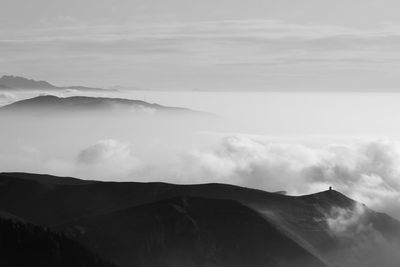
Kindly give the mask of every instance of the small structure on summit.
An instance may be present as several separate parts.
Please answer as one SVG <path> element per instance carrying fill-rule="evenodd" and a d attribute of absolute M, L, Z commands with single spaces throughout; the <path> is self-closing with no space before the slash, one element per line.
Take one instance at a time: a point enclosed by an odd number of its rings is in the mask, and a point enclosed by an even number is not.
<path fill-rule="evenodd" d="M 330 186 L 329 189 L 329 191 L 332 191 L 332 186 Z"/>

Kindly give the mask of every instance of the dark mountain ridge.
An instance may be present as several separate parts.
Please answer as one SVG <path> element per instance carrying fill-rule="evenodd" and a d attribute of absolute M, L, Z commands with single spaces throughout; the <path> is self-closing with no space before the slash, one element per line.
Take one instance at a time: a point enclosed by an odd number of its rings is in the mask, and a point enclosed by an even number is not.
<path fill-rule="evenodd" d="M 18 218 L 0 213 L 0 266 L 9 267 L 48 266 L 56 266 L 60 267 L 79 266 L 108 267 L 115 267 L 115 265 L 103 260 L 98 256 L 91 252 L 81 244 L 63 234 L 54 232 L 46 228 L 21 221 Z"/>
<path fill-rule="evenodd" d="M 228 251 L 229 244 L 237 244 L 241 247 L 249 246 L 255 250 L 254 259 L 262 257 L 255 248 L 246 243 L 256 237 L 245 229 L 259 229 L 270 233 L 261 236 L 256 243 L 261 245 L 266 251 L 273 251 L 268 242 L 268 236 L 273 234 L 276 241 L 285 243 L 288 239 L 295 243 L 289 246 L 302 248 L 308 253 L 302 254 L 305 258 L 312 258 L 329 266 L 375 266 L 386 258 L 383 248 L 388 244 L 398 244 L 400 237 L 400 223 L 386 214 L 378 213 L 334 190 L 329 190 L 311 195 L 295 197 L 235 186 L 222 184 L 178 185 L 162 183 L 108 182 L 87 181 L 68 178 L 54 177 L 54 183 L 50 176 L 16 173 L 2 173 L 0 177 L 0 209 L 35 223 L 49 226 L 60 231 L 65 231 L 97 253 L 104 255 L 110 260 L 127 267 L 133 259 L 129 255 L 142 255 L 138 251 L 147 250 L 158 255 L 154 260 L 175 262 L 179 257 L 174 254 L 182 248 L 187 249 L 184 255 L 190 255 L 186 266 L 230 266 L 234 260 L 240 262 L 241 254 L 231 257 L 239 257 L 231 261 L 220 251 Z M 215 253 L 216 257 L 205 257 L 212 251 L 196 254 L 199 249 L 204 248 L 206 243 L 218 248 Z M 349 226 L 339 224 L 339 232 L 334 226 L 349 216 L 357 216 Z M 266 266 L 302 266 L 289 263 L 278 265 L 276 258 L 270 257 L 272 264 L 265 262 Z M 400 261 L 392 259 L 385 266 L 398 266 Z M 228 219 L 222 224 L 215 217 L 226 215 Z M 173 239 L 178 229 L 182 229 L 182 235 L 177 239 Z M 256 260 L 241 266 L 259 266 Z M 188 228 L 180 228 L 182 220 L 187 223 L 191 222 Z M 236 206 L 231 213 L 222 215 L 224 210 L 231 210 L 230 206 Z M 200 233 L 188 238 L 195 229 L 200 229 Z M 346 214 L 343 218 L 336 214 L 337 209 Z M 224 231 L 231 231 L 224 237 L 217 234 Z M 150 256 L 141 258 L 143 262 L 150 262 Z M 235 236 L 236 231 L 242 231 L 243 236 Z M 216 264 L 220 260 L 226 264 Z M 215 259 L 214 263 L 206 259 Z M 235 226 L 234 221 L 241 222 Z M 169 266 L 156 264 L 152 266 Z M 204 260 L 208 264 L 201 265 Z M 363 246 L 369 244 L 368 249 Z M 376 242 L 377 235 L 380 241 Z M 138 248 L 133 250 L 128 247 Z"/>
<path fill-rule="evenodd" d="M 111 213 L 82 219 L 63 226 L 62 230 L 66 227 L 77 239 L 91 247 L 96 247 L 96 251 L 102 255 L 107 254 L 120 266 L 213 266 L 240 267 L 247 266 L 252 267 L 275 266 L 326 266 L 323 262 L 310 253 L 304 248 L 277 230 L 273 224 L 265 220 L 259 213 L 236 201 L 231 200 L 209 199 L 194 197 L 176 197 L 173 198 L 120 210 Z M 114 229 L 105 233 L 104 229 Z"/>

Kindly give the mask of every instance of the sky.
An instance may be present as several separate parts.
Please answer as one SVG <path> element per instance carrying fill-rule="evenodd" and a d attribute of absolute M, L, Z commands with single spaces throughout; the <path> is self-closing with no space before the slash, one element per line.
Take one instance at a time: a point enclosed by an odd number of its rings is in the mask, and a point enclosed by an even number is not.
<path fill-rule="evenodd" d="M 48 0 L 25 1 L 19 0 L 0 0 L 0 75 L 18 75 L 41 80 L 47 80 L 57 85 L 82 85 L 107 87 L 119 85 L 144 89 L 177 90 L 224 90 L 301 91 L 306 90 L 327 91 L 366 90 L 370 91 L 397 90 L 400 84 L 400 18 L 398 14 L 399 2 L 392 0 L 306 0 L 296 1 L 246 0 L 206 0 L 202 1 L 170 0 L 72 0 L 68 1 Z"/>

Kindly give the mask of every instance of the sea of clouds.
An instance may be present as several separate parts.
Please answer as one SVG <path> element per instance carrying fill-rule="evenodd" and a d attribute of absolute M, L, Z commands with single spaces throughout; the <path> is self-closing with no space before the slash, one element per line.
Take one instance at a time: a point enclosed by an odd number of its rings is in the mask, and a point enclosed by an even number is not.
<path fill-rule="evenodd" d="M 312 138 L 301 140 L 280 139 L 263 136 L 236 134 L 219 135 L 214 135 L 212 145 L 174 149 L 175 143 L 162 144 L 163 140 L 159 140 L 146 151 L 129 141 L 110 139 L 99 140 L 87 145 L 83 145 L 70 157 L 55 157 L 34 147 L 25 146 L 10 155 L 0 155 L 0 162 L 9 166 L 19 166 L 20 170 L 51 173 L 61 175 L 68 175 L 94 179 L 128 181 L 162 181 L 174 183 L 204 183 L 213 182 L 226 183 L 272 191 L 286 191 L 292 195 L 308 194 L 324 190 L 330 186 L 348 196 L 377 210 L 386 212 L 400 219 L 400 142 L 387 139 L 372 140 L 358 139 L 313 142 Z"/>
<path fill-rule="evenodd" d="M 376 210 L 385 212 L 400 219 L 400 141 L 394 138 L 362 138 L 352 137 L 299 135 L 288 137 L 275 137 L 264 135 L 240 134 L 230 130 L 213 131 L 218 126 L 200 123 L 190 118 L 165 119 L 148 117 L 141 119 L 92 117 L 88 118 L 74 117 L 51 118 L 39 117 L 8 117 L 2 116 L 0 120 L 2 128 L 0 139 L 0 171 L 20 171 L 72 176 L 89 179 L 124 181 L 161 181 L 175 183 L 205 183 L 214 182 L 225 183 L 271 191 L 285 191 L 292 195 L 310 194 L 327 189 L 331 186 L 336 190 Z M 13 94 L 2 93 L 0 99 L 11 101 L 17 97 Z M 211 129 L 208 133 L 203 129 Z"/>
<path fill-rule="evenodd" d="M 142 179 L 161 180 L 177 183 L 196 183 L 217 182 L 228 183 L 271 191 L 284 190 L 293 195 L 306 194 L 328 189 L 329 185 L 348 196 L 379 210 L 383 210 L 400 217 L 398 212 L 400 204 L 400 143 L 391 140 L 359 141 L 336 143 L 321 145 L 273 140 L 267 137 L 239 135 L 218 136 L 219 141 L 215 147 L 204 149 L 200 148 L 165 157 L 164 162 L 142 162 L 139 155 L 135 155 L 135 148 L 126 143 L 115 140 L 102 140 L 83 149 L 78 154 L 76 159 L 80 168 L 86 167 L 92 169 L 93 175 L 105 179 L 112 177 L 119 177 L 123 179 Z M 106 178 L 102 173 L 104 168 L 108 169 Z"/>

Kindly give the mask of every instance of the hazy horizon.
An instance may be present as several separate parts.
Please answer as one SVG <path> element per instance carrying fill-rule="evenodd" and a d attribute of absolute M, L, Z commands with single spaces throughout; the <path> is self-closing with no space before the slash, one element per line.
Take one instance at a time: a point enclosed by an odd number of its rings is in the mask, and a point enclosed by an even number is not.
<path fill-rule="evenodd" d="M 279 93 L 261 92 L 257 93 L 241 92 L 177 92 L 133 91 L 98 93 L 64 91 L 48 93 L 64 97 L 82 95 L 136 99 L 168 106 L 183 107 L 216 114 L 220 121 L 199 120 L 188 117 L 167 118 L 146 115 L 142 118 L 130 115 L 93 115 L 21 116 L 1 116 L 0 123 L 6 126 L 2 132 L 0 162 L 3 171 L 25 171 L 83 178 L 122 181 L 160 181 L 176 183 L 190 183 L 221 182 L 270 191 L 285 191 L 295 195 L 312 193 L 326 189 L 330 186 L 371 207 L 399 218 L 400 196 L 400 129 L 392 118 L 392 114 L 400 114 L 400 95 L 396 93 Z M 9 94 L 2 98 L 0 105 L 45 94 L 45 92 L 32 91 Z"/>
<path fill-rule="evenodd" d="M 60 1 L 39 0 L 35 2 L 0 0 L 0 60 L 2 67 L 1 74 L 18 75 L 40 80 L 48 80 L 58 85 L 82 84 L 87 86 L 108 87 L 118 85 L 158 90 L 191 90 L 278 91 L 282 90 L 297 91 L 330 91 L 363 90 L 370 91 L 393 90 L 398 91 L 400 87 L 399 73 L 400 51 L 397 44 L 400 36 L 400 20 L 397 14 L 398 2 L 391 0 L 324 1 L 310 0 L 299 2 L 284 1 L 277 4 L 273 1 L 203 1 L 190 4 L 183 0 L 153 1 L 118 1 L 114 0 Z"/>

